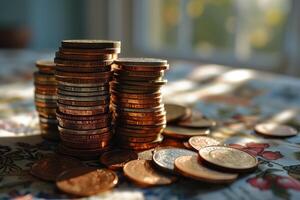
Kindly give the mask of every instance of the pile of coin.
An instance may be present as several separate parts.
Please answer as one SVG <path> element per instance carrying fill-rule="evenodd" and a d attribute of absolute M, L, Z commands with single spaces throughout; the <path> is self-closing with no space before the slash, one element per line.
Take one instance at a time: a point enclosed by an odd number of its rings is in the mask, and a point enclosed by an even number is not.
<path fill-rule="evenodd" d="M 116 136 L 115 138 L 118 145 L 123 148 L 137 150 L 143 150 L 152 148 L 158 145 L 162 140 L 161 134 L 166 125 L 166 112 L 162 100 L 161 87 L 167 82 L 163 77 L 165 72 L 169 67 L 169 66 L 166 60 L 146 58 L 121 58 L 115 60 L 114 73 L 114 78 L 111 84 L 111 88 L 112 94 L 111 103 L 114 113 L 114 120 Z"/>
<path fill-rule="evenodd" d="M 56 119 L 56 113 L 57 103 L 56 105 L 57 97 L 56 93 L 57 91 L 57 83 L 54 76 L 55 68 L 55 64 L 53 61 L 43 60 L 39 60 L 36 62 L 36 66 L 38 69 L 38 71 L 34 73 L 35 97 L 35 104 L 39 117 L 40 124 L 41 134 L 45 139 L 54 140 L 59 140 L 59 136 L 57 126 L 58 123 Z"/>
<path fill-rule="evenodd" d="M 109 83 L 112 78 L 111 64 L 120 52 L 120 41 L 92 40 L 63 40 L 55 58 L 56 68 L 55 77 L 58 83 L 57 100 L 58 109 L 56 114 L 59 124 L 58 128 L 60 133 L 61 142 L 60 147 L 60 152 L 64 154 L 74 156 L 83 159 L 88 159 L 95 158 L 110 146 L 112 136 L 110 103 L 110 92 Z"/>

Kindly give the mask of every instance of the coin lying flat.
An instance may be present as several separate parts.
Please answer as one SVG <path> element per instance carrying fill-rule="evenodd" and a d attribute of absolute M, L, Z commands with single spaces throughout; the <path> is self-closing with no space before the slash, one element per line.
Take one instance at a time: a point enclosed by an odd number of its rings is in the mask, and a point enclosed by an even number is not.
<path fill-rule="evenodd" d="M 220 143 L 220 142 L 210 137 L 204 136 L 194 136 L 190 138 L 188 142 L 189 142 L 190 146 L 192 146 L 195 150 L 199 150 L 204 147 L 208 146 L 219 145 Z"/>
<path fill-rule="evenodd" d="M 189 112 L 189 108 L 185 107 L 181 105 L 173 104 L 165 104 L 165 109 L 167 113 L 166 115 L 167 117 L 167 122 L 173 122 L 179 120 L 186 115 L 187 112 Z"/>
<path fill-rule="evenodd" d="M 101 49 L 110 48 L 120 48 L 121 44 L 121 42 L 120 41 L 104 40 L 63 40 L 62 43 L 62 47 L 69 48 L 97 48 Z"/>
<path fill-rule="evenodd" d="M 114 150 L 103 153 L 100 158 L 100 162 L 106 166 L 110 169 L 114 170 L 121 169 L 128 161 L 137 159 L 138 157 L 137 153 L 133 152 L 135 151 L 127 150 L 120 150 L 116 149 L 118 150 Z"/>
<path fill-rule="evenodd" d="M 57 187 L 62 191 L 71 194 L 79 196 L 88 196 L 93 195 L 104 192 L 112 188 L 117 185 L 118 181 L 118 177 L 115 172 L 107 169 L 100 169 L 89 167 L 80 167 L 65 171 L 59 176 L 56 182 Z"/>
<path fill-rule="evenodd" d="M 183 138 L 189 138 L 193 136 L 204 136 L 209 134 L 210 132 L 210 130 L 208 129 L 192 129 L 180 127 L 174 126 L 167 126 L 164 131 L 163 134 L 169 137 L 185 139 Z"/>
<path fill-rule="evenodd" d="M 174 176 L 170 176 L 172 175 L 165 174 L 157 170 L 151 166 L 151 161 L 147 160 L 134 160 L 127 163 L 126 163 L 123 169 L 125 176 L 127 177 L 138 185 L 145 186 L 165 185 L 173 183 L 177 178 Z"/>
<path fill-rule="evenodd" d="M 211 183 L 228 183 L 234 181 L 238 176 L 238 174 L 234 173 L 227 173 L 218 171 L 208 168 L 199 161 L 198 155 L 193 155 L 195 156 L 184 156 L 178 157 L 175 161 L 175 170 L 184 176 L 197 180 L 198 180 Z"/>
<path fill-rule="evenodd" d="M 265 123 L 261 124 L 257 124 L 254 128 L 257 133 L 262 134 L 267 136 L 282 137 L 294 136 L 298 134 L 298 131 L 294 128 L 290 126 L 282 125 L 274 123 Z"/>
<path fill-rule="evenodd" d="M 30 172 L 32 175 L 43 180 L 50 181 L 55 181 L 58 175 L 64 171 L 68 169 L 74 168 L 76 167 L 85 166 L 81 161 L 67 156 L 52 155 L 52 156 L 39 160 L 32 165 Z"/>
<path fill-rule="evenodd" d="M 199 154 L 201 159 L 206 163 L 213 167 L 214 166 L 218 168 L 219 168 L 238 171 L 248 171 L 252 170 L 256 168 L 258 164 L 258 160 L 253 156 L 243 151 L 229 147 L 221 146 L 207 146 L 209 147 L 204 147 L 199 150 Z"/>
<path fill-rule="evenodd" d="M 194 152 L 189 150 L 177 148 L 164 148 L 166 149 L 161 149 L 154 152 L 153 156 L 153 160 L 156 165 L 160 168 L 169 172 L 174 172 L 174 163 L 175 159 L 181 156 L 190 155 L 198 155 Z"/>

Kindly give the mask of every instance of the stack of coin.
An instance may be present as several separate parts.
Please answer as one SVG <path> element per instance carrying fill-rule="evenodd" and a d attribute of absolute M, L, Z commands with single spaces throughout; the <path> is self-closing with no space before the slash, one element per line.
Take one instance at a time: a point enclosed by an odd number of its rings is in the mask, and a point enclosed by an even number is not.
<path fill-rule="evenodd" d="M 111 65 L 120 51 L 120 41 L 92 40 L 64 40 L 55 58 L 56 68 L 55 76 L 58 83 L 57 118 L 59 123 L 59 127 L 61 141 L 60 148 L 61 153 L 85 159 L 95 158 L 110 146 L 110 141 L 112 136 L 111 121 L 111 114 L 109 105 L 110 99 L 109 83 L 112 77 Z"/>
<path fill-rule="evenodd" d="M 35 102 L 36 108 L 39 114 L 40 126 L 42 136 L 46 139 L 54 140 L 58 140 L 59 136 L 57 127 L 56 112 L 57 104 L 56 106 L 57 94 L 56 96 L 57 88 L 57 83 L 54 76 L 55 68 L 55 63 L 52 61 L 42 60 L 36 61 L 36 66 L 38 69 L 38 71 L 34 73 L 35 97 Z"/>
<path fill-rule="evenodd" d="M 161 88 L 167 81 L 163 78 L 165 70 L 167 70 L 169 66 L 166 60 L 145 58 L 121 58 L 115 60 L 114 73 L 114 79 L 111 83 L 112 98 L 111 103 L 114 113 L 114 119 L 116 135 L 116 140 L 118 145 L 123 148 L 137 150 L 143 150 L 152 148 L 158 145 L 162 140 L 161 134 L 166 125 L 166 114 L 162 99 Z"/>

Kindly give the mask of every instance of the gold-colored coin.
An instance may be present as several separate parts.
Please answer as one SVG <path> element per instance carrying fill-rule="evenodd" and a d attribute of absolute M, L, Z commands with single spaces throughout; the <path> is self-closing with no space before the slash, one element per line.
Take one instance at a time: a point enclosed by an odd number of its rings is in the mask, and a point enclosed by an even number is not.
<path fill-rule="evenodd" d="M 78 196 L 88 196 L 93 195 L 104 192 L 111 189 L 118 184 L 118 177 L 116 173 L 110 170 L 106 169 L 100 169 L 89 167 L 78 167 L 73 169 L 66 171 L 59 176 L 56 182 L 57 187 L 62 191 L 71 194 Z"/>
<path fill-rule="evenodd" d="M 199 154 L 202 160 L 209 165 L 213 167 L 213 166 L 221 169 L 233 170 L 238 171 L 248 171 L 252 170 L 256 168 L 258 164 L 258 160 L 253 156 L 243 151 L 229 147 L 223 146 L 207 146 L 209 147 L 204 147 L 199 150 Z"/>
<path fill-rule="evenodd" d="M 147 160 L 134 160 L 125 164 L 124 168 L 123 169 L 125 176 L 127 177 L 135 183 L 139 185 L 147 187 L 147 186 L 164 185 L 170 184 L 174 182 L 177 178 L 174 176 L 170 176 L 172 175 L 165 174 L 157 170 L 151 165 L 151 161 Z"/>
<path fill-rule="evenodd" d="M 188 142 L 189 142 L 190 146 L 194 148 L 195 150 L 199 150 L 204 147 L 208 146 L 219 145 L 220 143 L 220 142 L 210 137 L 202 136 L 194 136 L 190 138 Z"/>
<path fill-rule="evenodd" d="M 210 129 L 192 129 L 180 127 L 174 126 L 167 126 L 162 134 L 169 137 L 182 139 L 189 138 L 193 136 L 204 136 L 209 134 L 210 133 Z"/>
<path fill-rule="evenodd" d="M 184 176 L 197 180 L 198 180 L 211 183 L 228 183 L 234 181 L 238 176 L 238 174 L 234 173 L 227 173 L 218 171 L 208 168 L 199 161 L 198 155 L 194 155 L 192 156 L 184 156 L 178 157 L 175 161 L 175 170 Z"/>

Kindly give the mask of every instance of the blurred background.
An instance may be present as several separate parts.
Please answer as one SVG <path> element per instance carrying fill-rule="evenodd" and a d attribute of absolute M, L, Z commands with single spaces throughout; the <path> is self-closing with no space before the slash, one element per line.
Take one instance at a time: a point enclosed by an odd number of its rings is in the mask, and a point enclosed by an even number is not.
<path fill-rule="evenodd" d="M 169 59 L 194 61 L 204 63 L 212 63 L 240 67 L 258 69 L 296 76 L 300 76 L 300 0 L 253 0 L 249 1 L 241 0 L 75 0 L 0 0 L 0 72 L 6 70 L 11 60 L 21 56 L 23 60 L 33 61 L 38 58 L 51 57 L 60 44 L 61 39 L 113 39 L 122 41 L 122 56 L 160 57 Z"/>

